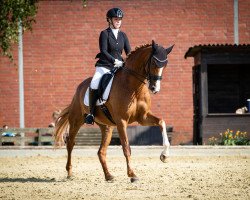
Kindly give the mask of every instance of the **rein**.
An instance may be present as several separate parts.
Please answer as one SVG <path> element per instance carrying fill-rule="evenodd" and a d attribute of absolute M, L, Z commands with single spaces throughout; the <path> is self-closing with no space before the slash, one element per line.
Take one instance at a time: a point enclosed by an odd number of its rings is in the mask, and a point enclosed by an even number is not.
<path fill-rule="evenodd" d="M 138 73 L 133 70 L 130 69 L 124 66 L 121 68 L 135 77 L 138 78 L 136 79 L 145 84 L 146 84 L 148 83 L 143 80 L 147 79 L 148 80 L 146 76 L 145 78 L 145 76 Z"/>

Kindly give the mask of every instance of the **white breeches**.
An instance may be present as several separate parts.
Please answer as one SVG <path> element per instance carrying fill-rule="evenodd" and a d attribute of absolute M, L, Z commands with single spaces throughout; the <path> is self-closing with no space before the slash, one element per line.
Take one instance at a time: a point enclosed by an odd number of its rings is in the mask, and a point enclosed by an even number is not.
<path fill-rule="evenodd" d="M 110 71 L 110 70 L 104 67 L 100 67 L 96 66 L 96 70 L 94 75 L 90 84 L 90 87 L 93 89 L 98 89 L 99 83 L 101 79 L 102 76 L 106 73 Z"/>

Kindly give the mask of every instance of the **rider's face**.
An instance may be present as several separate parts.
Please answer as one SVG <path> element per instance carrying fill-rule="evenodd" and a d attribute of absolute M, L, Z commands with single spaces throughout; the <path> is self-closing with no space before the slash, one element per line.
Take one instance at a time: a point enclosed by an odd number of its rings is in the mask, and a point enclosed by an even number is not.
<path fill-rule="evenodd" d="M 112 21 L 112 23 L 115 29 L 119 29 L 121 26 L 122 22 L 122 18 L 116 17 L 115 17 L 111 19 Z"/>

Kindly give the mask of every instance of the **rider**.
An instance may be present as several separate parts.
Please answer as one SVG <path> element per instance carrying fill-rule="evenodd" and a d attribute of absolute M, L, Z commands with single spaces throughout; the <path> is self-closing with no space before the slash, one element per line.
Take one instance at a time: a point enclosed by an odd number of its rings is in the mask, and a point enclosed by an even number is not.
<path fill-rule="evenodd" d="M 130 53 L 131 49 L 128 38 L 124 32 L 120 31 L 121 23 L 122 23 L 122 19 L 124 15 L 123 11 L 119 8 L 112 8 L 107 12 L 106 17 L 109 27 L 100 33 L 99 42 L 100 53 L 95 56 L 99 59 L 95 64 L 96 70 L 94 75 L 90 84 L 89 93 L 89 104 L 90 114 L 87 115 L 85 120 L 86 124 L 94 124 L 94 115 L 96 102 L 98 98 L 98 88 L 102 75 L 108 72 L 115 67 L 119 67 L 123 66 L 122 52 L 124 48 L 126 55 Z"/>

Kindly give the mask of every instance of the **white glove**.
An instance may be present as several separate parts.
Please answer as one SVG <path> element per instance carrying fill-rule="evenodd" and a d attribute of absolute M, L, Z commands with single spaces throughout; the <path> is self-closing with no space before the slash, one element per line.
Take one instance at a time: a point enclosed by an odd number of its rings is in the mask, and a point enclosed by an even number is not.
<path fill-rule="evenodd" d="M 114 66 L 115 67 L 122 67 L 123 66 L 123 62 L 117 59 L 115 59 Z"/>

